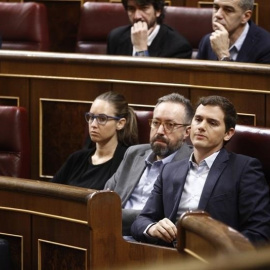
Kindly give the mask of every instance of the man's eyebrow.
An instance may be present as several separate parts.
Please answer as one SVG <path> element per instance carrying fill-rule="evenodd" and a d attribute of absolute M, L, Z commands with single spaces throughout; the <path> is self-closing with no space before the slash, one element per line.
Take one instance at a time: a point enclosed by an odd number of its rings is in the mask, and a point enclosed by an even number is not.
<path fill-rule="evenodd" d="M 213 121 L 219 123 L 221 122 L 217 119 L 213 118 L 207 118 L 207 121 Z"/>
<path fill-rule="evenodd" d="M 228 5 L 222 5 L 213 3 L 213 7 L 216 8 L 220 8 L 220 7 L 224 9 L 229 9 L 227 8 L 232 9 L 234 10 L 235 9 L 234 6 Z"/>

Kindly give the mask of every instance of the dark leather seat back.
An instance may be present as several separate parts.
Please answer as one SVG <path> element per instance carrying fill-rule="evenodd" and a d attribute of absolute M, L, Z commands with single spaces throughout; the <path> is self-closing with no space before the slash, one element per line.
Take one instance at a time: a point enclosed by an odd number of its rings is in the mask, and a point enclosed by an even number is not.
<path fill-rule="evenodd" d="M 242 154 L 257 158 L 262 164 L 264 172 L 270 186 L 270 128 L 257 127 L 241 125 L 236 125 L 236 133 L 231 139 L 226 146 L 226 150 L 227 149 L 236 153 Z"/>
<path fill-rule="evenodd" d="M 181 7 L 167 6 L 166 10 L 164 22 L 165 23 L 170 26 L 176 30 L 188 40 L 191 45 L 193 49 L 192 58 L 196 58 L 197 53 L 200 41 L 204 35 L 212 32 L 212 8 L 207 8 L 185 7 Z"/>
<path fill-rule="evenodd" d="M 28 118 L 27 113 L 25 109 L 21 107 L 5 106 L 0 106 L 0 124 L 1 128 L 0 137 L 0 175 L 7 176 L 23 178 L 30 178 L 30 144 L 29 129 Z"/>
<path fill-rule="evenodd" d="M 153 111 L 137 111 L 139 110 L 135 111 L 137 118 L 138 129 L 138 133 L 139 143 L 142 144 L 149 143 L 150 135 L 150 127 L 149 122 L 148 120 L 153 118 Z"/>
<path fill-rule="evenodd" d="M 97 2 L 85 2 L 81 9 L 81 11 L 76 47 L 76 52 L 81 53 L 106 54 L 107 42 L 107 37 L 110 31 L 115 28 L 121 26 L 129 24 L 129 20 L 125 10 L 122 4 L 118 3 L 113 3 L 105 2 L 101 3 Z"/>
<path fill-rule="evenodd" d="M 48 23 L 47 12 L 46 8 L 43 4 L 39 3 L 14 3 L 0 2 L 0 35 L 2 39 L 2 49 L 11 50 L 22 50 L 45 51 L 49 51 L 49 36 Z"/>

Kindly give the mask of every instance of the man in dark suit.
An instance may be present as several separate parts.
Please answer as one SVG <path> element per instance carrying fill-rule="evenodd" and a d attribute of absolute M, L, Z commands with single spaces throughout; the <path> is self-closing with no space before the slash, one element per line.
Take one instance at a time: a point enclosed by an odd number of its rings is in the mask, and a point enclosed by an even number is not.
<path fill-rule="evenodd" d="M 150 138 L 150 144 L 143 144 L 129 147 L 125 154 L 124 158 L 116 172 L 108 181 L 105 186 L 105 189 L 109 189 L 118 193 L 122 201 L 122 207 L 123 235 L 130 236 L 130 227 L 133 222 L 142 209 L 149 196 L 157 177 L 164 164 L 174 161 L 183 159 L 191 155 L 192 148 L 186 144 L 185 139 L 188 135 L 187 130 L 194 113 L 192 106 L 189 100 L 177 93 L 173 93 L 162 97 L 158 100 L 153 113 L 153 119 L 149 120 L 151 125 Z"/>
<path fill-rule="evenodd" d="M 122 26 L 112 30 L 108 37 L 107 48 L 107 54 L 113 55 L 146 56 L 182 58 L 191 58 L 192 48 L 188 41 L 176 31 L 163 23 L 164 13 L 164 0 L 122 0 L 123 5 L 128 15 L 131 25 Z"/>
<path fill-rule="evenodd" d="M 194 150 L 190 158 L 165 165 L 156 182 L 153 190 L 144 208 L 131 227 L 131 232 L 134 238 L 139 241 L 148 242 L 171 246 L 176 237 L 177 231 L 175 224 L 182 213 L 189 210 L 203 210 L 207 212 L 214 218 L 239 231 L 253 243 L 258 245 L 270 241 L 270 209 L 269 188 L 263 173 L 260 162 L 256 159 L 243 155 L 227 152 L 223 146 L 234 134 L 237 114 L 231 102 L 224 97 L 216 96 L 209 96 L 200 100 L 191 124 L 190 133 L 190 138 L 193 144 Z"/>
<path fill-rule="evenodd" d="M 212 23 L 214 32 L 205 36 L 200 42 L 199 49 L 197 56 L 198 59 L 228 61 L 270 64 L 270 33 L 263 29 L 257 26 L 250 20 L 252 15 L 254 0 L 235 0 L 231 1 L 225 0 L 214 0 Z"/>

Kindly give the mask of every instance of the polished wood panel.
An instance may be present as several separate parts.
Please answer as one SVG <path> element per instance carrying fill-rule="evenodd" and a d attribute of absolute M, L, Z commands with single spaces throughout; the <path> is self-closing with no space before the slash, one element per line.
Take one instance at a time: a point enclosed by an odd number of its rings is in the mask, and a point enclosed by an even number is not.
<path fill-rule="evenodd" d="M 240 234 L 225 225 L 214 220 L 202 213 L 198 217 L 193 213 L 187 213 L 181 217 L 177 226 L 180 235 L 177 236 L 179 248 L 170 248 L 136 242 L 126 242 L 122 236 L 122 225 L 121 202 L 120 197 L 113 191 L 100 191 L 39 181 L 6 177 L 0 177 L 0 235 L 8 240 L 11 247 L 12 260 L 17 269 L 84 269 L 91 270 L 128 268 L 135 267 L 140 268 L 150 264 L 158 266 L 164 265 L 173 260 L 183 263 L 186 258 L 207 262 L 211 256 L 224 255 L 233 252 L 238 252 L 252 249 L 252 245 Z M 205 239 L 204 243 L 198 240 L 198 246 L 193 240 L 196 235 Z M 206 226 L 212 229 L 205 234 Z M 215 235 L 219 235 L 220 239 L 216 239 Z M 220 246 L 215 243 L 222 242 Z"/>
<path fill-rule="evenodd" d="M 175 261 L 169 262 L 166 266 L 166 270 L 211 270 L 215 270 L 219 269 L 226 270 L 233 270 L 231 269 L 238 270 L 266 270 L 270 269 L 270 247 L 268 244 L 265 248 L 261 248 L 258 253 L 258 250 L 249 251 L 240 253 L 230 254 L 226 256 L 218 257 L 211 259 L 206 263 L 202 264 L 201 262 L 193 261 L 195 260 L 190 261 L 188 260 L 184 262 Z M 164 270 L 164 266 L 148 265 L 148 266 L 140 268 L 140 270 Z M 137 270 L 137 268 L 135 267 L 129 270 Z M 121 268 L 117 270 L 125 270 L 125 268 Z"/>
<path fill-rule="evenodd" d="M 12 76 L 5 77 L 7 76 L 0 76 L 0 101 L 1 105 L 5 105 L 20 106 L 20 104 L 23 104 L 24 108 L 25 106 L 28 111 L 30 109 L 29 104 L 30 99 L 29 94 L 29 80 L 26 78 L 18 78 L 17 76 L 15 80 Z"/>
<path fill-rule="evenodd" d="M 5 177 L 0 177 L 0 213 L 1 221 L 0 225 L 1 237 L 8 235 L 14 238 L 20 236 L 23 241 L 10 241 L 12 256 L 12 260 L 19 266 L 15 269 L 92 269 L 107 269 L 136 266 L 140 267 L 150 262 L 159 265 L 171 259 L 180 259 L 190 255 L 183 252 L 179 253 L 176 249 L 137 243 L 126 242 L 122 237 L 121 204 L 119 196 L 115 193 L 110 191 L 99 191 L 31 180 Z M 16 251 L 22 250 L 21 256 Z"/>
<path fill-rule="evenodd" d="M 254 246 L 250 242 L 249 240 L 237 231 L 216 220 L 212 219 L 208 213 L 203 211 L 186 211 L 179 219 L 177 225 L 177 248 L 181 254 L 185 249 L 185 252 L 195 254 L 203 260 L 206 258 L 212 258 L 220 255 L 224 257 L 224 254 L 233 254 L 255 250 Z"/>

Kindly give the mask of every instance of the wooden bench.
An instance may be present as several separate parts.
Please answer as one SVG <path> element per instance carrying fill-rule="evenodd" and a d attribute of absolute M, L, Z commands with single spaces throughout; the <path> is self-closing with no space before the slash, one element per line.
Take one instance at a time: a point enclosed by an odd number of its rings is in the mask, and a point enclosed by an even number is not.
<path fill-rule="evenodd" d="M 10 245 L 14 269 L 63 269 L 66 265 L 70 269 L 109 269 L 123 267 L 140 267 L 150 263 L 160 265 L 171 260 L 183 260 L 187 258 L 205 257 L 199 251 L 203 248 L 209 255 L 212 249 L 210 244 L 196 246 L 196 241 L 193 246 L 188 242 L 193 241 L 188 235 L 196 233 L 190 230 L 190 222 L 185 219 L 179 223 L 182 239 L 185 239 L 183 247 L 188 247 L 189 251 L 185 248 L 179 249 L 169 248 L 134 242 L 127 242 L 122 238 L 121 205 L 119 196 L 115 193 L 110 191 L 99 191 L 39 181 L 6 177 L 0 177 L 0 238 L 6 239 Z M 234 244 L 238 250 L 238 242 L 232 243 L 229 240 L 228 245 Z M 224 246 L 228 242 L 223 236 Z M 210 238 L 206 238 L 206 242 L 212 242 Z M 216 231 L 215 226 L 212 226 L 212 231 Z M 207 225 L 211 224 L 209 217 Z M 182 230 L 186 231 L 185 237 Z M 228 230 L 222 233 L 227 234 Z M 205 222 L 200 217 L 201 222 Z M 195 216 L 191 217 L 196 220 Z"/>
<path fill-rule="evenodd" d="M 121 209 L 120 198 L 116 193 L 108 191 L 98 191 L 50 183 L 45 182 L 4 177 L 0 177 L 0 237 L 9 241 L 15 269 L 63 269 L 65 263 L 71 269 L 109 269 L 113 267 L 135 265 L 141 266 L 148 262 L 161 263 L 169 258 L 181 258 L 184 254 L 179 254 L 176 250 L 137 243 L 129 243 L 122 238 L 121 229 Z"/>

